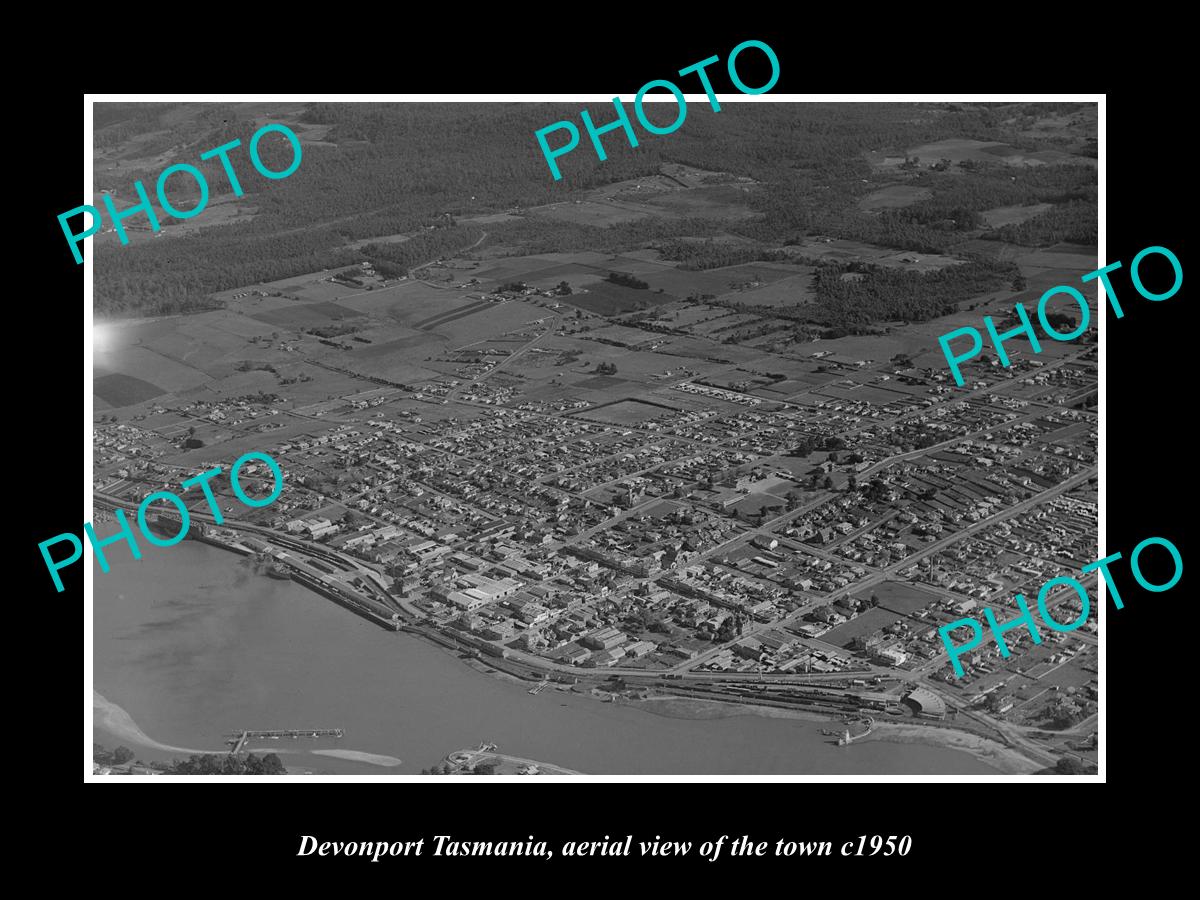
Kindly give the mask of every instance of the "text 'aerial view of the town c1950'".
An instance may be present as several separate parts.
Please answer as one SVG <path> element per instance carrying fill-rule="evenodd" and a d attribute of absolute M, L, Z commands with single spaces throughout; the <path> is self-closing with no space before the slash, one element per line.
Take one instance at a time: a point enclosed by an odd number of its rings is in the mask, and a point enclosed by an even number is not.
<path fill-rule="evenodd" d="M 104 538 L 153 491 L 180 492 L 191 514 L 188 538 L 170 547 L 110 543 L 94 575 L 94 772 L 103 774 L 628 775 L 983 775 L 1097 771 L 1097 616 L 1072 633 L 1008 631 L 1009 657 L 990 639 L 961 656 L 957 678 L 937 629 L 991 607 L 1002 621 L 1019 615 L 1014 599 L 1097 558 L 1097 305 L 1084 336 L 1071 342 L 1007 340 L 1008 367 L 988 343 L 954 382 L 937 337 L 991 315 L 1001 332 L 1019 324 L 1013 308 L 1099 267 L 1096 103 L 737 103 L 692 107 L 684 127 L 631 148 L 619 130 L 604 136 L 605 161 L 582 141 L 553 180 L 533 133 L 556 120 L 578 120 L 580 104 L 388 102 L 95 103 L 93 204 L 129 208 L 166 167 L 185 162 L 203 171 L 212 195 L 194 218 L 130 216 L 125 246 L 107 221 L 94 241 L 93 527 Z M 249 137 L 268 122 L 286 125 L 301 141 L 303 164 L 283 180 L 267 180 L 245 158 Z M 252 452 L 270 454 L 283 472 L 283 493 L 261 509 L 239 502 L 228 479 L 231 462 Z M 240 196 L 207 149 L 233 141 Z M 288 141 L 264 138 L 258 149 L 268 169 L 287 167 Z M 168 189 L 175 208 L 197 205 L 196 181 L 177 176 Z M 220 465 L 212 487 L 222 523 L 201 491 L 179 483 Z M 1079 596 L 1066 590 L 1050 606 L 1060 623 L 1079 615 Z M 178 532 L 170 505 L 157 505 L 149 527 Z M 1059 331 L 1075 326 L 1081 310 L 1066 302 Z M 1097 572 L 1081 577 L 1095 598 Z"/>

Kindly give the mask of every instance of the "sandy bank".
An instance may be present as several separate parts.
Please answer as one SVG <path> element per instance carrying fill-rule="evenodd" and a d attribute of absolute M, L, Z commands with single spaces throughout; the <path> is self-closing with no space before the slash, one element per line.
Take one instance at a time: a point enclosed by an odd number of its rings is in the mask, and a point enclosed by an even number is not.
<path fill-rule="evenodd" d="M 924 726 L 883 721 L 877 716 L 872 734 L 855 741 L 887 741 L 938 746 L 970 754 L 1004 774 L 1027 774 L 1045 767 L 1018 751 L 976 734 L 942 727 Z M 728 703 L 684 697 L 663 697 L 627 703 L 657 715 L 678 718 L 709 719 L 741 715 L 756 715 L 824 723 L 832 729 L 840 731 L 844 726 L 840 719 L 806 711 Z"/>
<path fill-rule="evenodd" d="M 161 743 L 146 735 L 123 708 L 105 698 L 93 690 L 94 727 L 100 727 L 111 733 L 123 742 L 168 753 L 188 755 L 225 755 L 230 752 L 229 748 L 210 750 L 180 747 Z M 403 760 L 390 756 L 345 749 L 313 749 L 311 753 L 379 766 L 390 767 L 401 765 Z M 305 752 L 295 748 L 258 747 L 248 751 L 258 753 L 291 754 Z M 292 766 L 288 768 L 289 774 L 303 774 L 304 769 Z"/>
<path fill-rule="evenodd" d="M 331 749 L 317 749 L 310 751 L 314 754 L 333 757 L 380 766 L 391 767 L 401 765 L 403 760 L 390 756 L 353 750 Z"/>
<path fill-rule="evenodd" d="M 1018 751 L 986 738 L 971 733 L 943 728 L 933 728 L 876 721 L 876 725 L 871 734 L 861 741 L 889 741 L 901 743 L 916 743 L 936 745 L 970 754 L 1005 774 L 1028 774 L 1044 768 L 1043 764 L 1033 761 Z"/>
<path fill-rule="evenodd" d="M 133 744 L 161 751 L 186 754 L 228 754 L 228 748 L 217 750 L 209 750 L 179 747 L 165 744 L 154 740 L 144 733 L 125 710 L 93 690 L 93 708 L 94 714 L 93 727 L 101 727 L 123 740 Z"/>

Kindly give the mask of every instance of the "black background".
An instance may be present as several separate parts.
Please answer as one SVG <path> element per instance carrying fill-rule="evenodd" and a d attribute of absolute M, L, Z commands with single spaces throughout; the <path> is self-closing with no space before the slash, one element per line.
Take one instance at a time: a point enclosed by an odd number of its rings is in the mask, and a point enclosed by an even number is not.
<path fill-rule="evenodd" d="M 1111 834 L 1127 852 L 1156 833 L 1133 819 L 1168 797 L 1191 751 L 1178 747 L 1189 686 L 1178 673 L 1188 652 L 1186 578 L 1163 595 L 1143 592 L 1120 562 L 1115 567 L 1126 608 L 1106 611 L 1105 697 L 1107 797 L 1053 780 L 950 783 L 648 783 L 503 785 L 483 779 L 432 779 L 419 783 L 313 785 L 239 794 L 214 783 L 114 794 L 89 785 L 74 830 L 94 871 L 115 864 L 147 888 L 183 886 L 237 891 L 381 877 L 396 891 L 421 889 L 403 877 L 416 868 L 435 878 L 425 889 L 604 893 L 734 886 L 746 891 L 852 890 L 867 883 L 903 889 L 985 890 L 999 878 L 1017 892 L 1057 883 L 1098 862 L 1092 851 Z M 731 48 L 748 37 L 766 41 L 777 53 L 783 74 L 772 92 L 972 92 L 1107 91 L 1107 261 L 1125 262 L 1114 279 L 1126 316 L 1106 315 L 1107 553 L 1124 552 L 1152 534 L 1171 539 L 1187 559 L 1184 518 L 1190 511 L 1192 380 L 1184 365 L 1199 358 L 1184 319 L 1186 288 L 1161 304 L 1142 300 L 1128 283 L 1128 261 L 1149 244 L 1172 248 L 1187 270 L 1184 237 L 1187 148 L 1175 143 L 1182 97 L 1164 73 L 1111 64 L 1103 73 L 1081 67 L 1092 51 L 1074 41 L 1070 55 L 1055 55 L 1067 34 L 976 51 L 929 36 L 941 55 L 928 63 L 892 52 L 885 36 L 864 44 L 853 23 L 814 30 L 763 28 L 722 22 L 700 37 L 664 31 L 650 39 L 633 27 L 592 39 L 567 28 L 557 41 L 499 38 L 464 48 L 455 40 L 410 40 L 360 70 L 307 77 L 308 63 L 260 78 L 253 63 L 239 77 L 154 78 L 159 91 L 418 92 L 604 92 L 628 100 L 641 85 L 717 53 L 723 61 L 709 70 L 717 93 L 730 93 L 723 62 Z M 21 456 L 8 470 L 18 489 L 18 547 L 29 577 L 9 630 L 30 651 L 42 726 L 36 771 L 56 782 L 79 772 L 78 668 L 66 646 L 83 605 L 81 565 L 62 572 L 68 590 L 56 595 L 36 546 L 41 539 L 80 527 L 79 451 L 90 439 L 78 410 L 83 340 L 82 267 L 75 264 L 55 216 L 80 204 L 80 92 L 66 85 L 39 101 L 40 140 L 24 190 L 18 248 L 35 250 L 35 290 L 9 289 L 15 317 L 29 323 L 11 344 Z M 836 847 L 863 834 L 912 835 L 913 849 L 906 859 L 702 859 L 552 860 L 387 859 L 295 858 L 301 833 L 327 840 L 410 840 L 442 833 L 469 840 L 589 840 L 626 836 L 694 841 L 747 834 L 755 840 L 830 840 Z M 150 75 L 132 72 L 90 86 L 96 91 L 131 91 Z M 748 85 L 767 80 L 754 49 L 739 57 L 739 71 Z M 1166 580 L 1153 563 L 1160 551 L 1150 550 L 1144 570 L 1153 581 Z M 693 77 L 678 80 L 686 92 L 699 91 Z M 1037 58 L 1075 61 L 1039 66 Z M 286 46 L 271 58 L 289 61 Z"/>

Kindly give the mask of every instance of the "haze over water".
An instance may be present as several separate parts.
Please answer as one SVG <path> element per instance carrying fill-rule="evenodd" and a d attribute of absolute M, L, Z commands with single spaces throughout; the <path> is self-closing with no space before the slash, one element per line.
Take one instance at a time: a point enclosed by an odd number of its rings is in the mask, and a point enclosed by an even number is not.
<path fill-rule="evenodd" d="M 840 749 L 819 731 L 829 723 L 745 715 L 703 720 L 674 718 L 552 690 L 533 696 L 526 688 L 477 672 L 450 654 L 410 635 L 389 633 L 296 584 L 254 575 L 245 559 L 191 540 L 172 547 L 148 550 L 140 562 L 110 554 L 111 572 L 95 571 L 94 688 L 123 709 L 152 740 L 180 748 L 221 749 L 223 733 L 242 729 L 345 728 L 342 741 L 286 740 L 250 746 L 278 752 L 286 765 L 333 773 L 414 774 L 441 761 L 449 751 L 494 741 L 502 752 L 597 774 L 813 774 L 858 773 L 996 774 L 996 770 L 967 754 L 935 746 L 870 741 Z M 321 748 L 338 748 L 399 757 L 402 766 L 382 767 L 308 753 Z M 96 740 L 110 747 L 126 742 L 143 759 L 181 757 L 185 754 L 147 750 L 97 728 Z"/>

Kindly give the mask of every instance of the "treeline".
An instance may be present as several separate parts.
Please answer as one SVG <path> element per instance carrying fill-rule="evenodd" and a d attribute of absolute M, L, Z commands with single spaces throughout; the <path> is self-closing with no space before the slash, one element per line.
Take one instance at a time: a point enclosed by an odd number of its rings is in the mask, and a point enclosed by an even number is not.
<path fill-rule="evenodd" d="M 479 240 L 485 234 L 481 228 L 462 226 L 450 226 L 420 233 L 401 243 L 368 244 L 358 252 L 369 261 L 381 272 L 380 263 L 387 270 L 389 264 L 406 272 L 415 266 L 457 253 Z"/>
<path fill-rule="evenodd" d="M 816 268 L 813 282 L 818 301 L 816 305 L 805 310 L 814 320 L 832 327 L 853 327 L 880 321 L 899 320 L 907 322 L 923 321 L 955 312 L 962 301 L 1010 285 L 1018 271 L 1016 265 L 988 260 L 977 260 L 923 273 L 902 269 L 863 264 L 827 265 Z M 847 279 L 841 276 L 852 272 L 858 277 Z"/>
<path fill-rule="evenodd" d="M 260 758 L 253 753 L 242 755 L 229 754 L 222 757 L 215 754 L 192 755 L 186 760 L 173 762 L 170 768 L 166 770 L 167 774 L 184 775 L 285 775 L 286 770 L 276 753 L 269 753 Z"/>
<path fill-rule="evenodd" d="M 606 280 L 611 283 L 639 290 L 644 290 L 649 288 L 649 284 L 645 281 L 638 278 L 630 274 L 614 271 L 607 274 Z"/>
<path fill-rule="evenodd" d="M 95 272 L 95 308 L 98 313 L 137 312 L 163 314 L 213 306 L 212 293 L 237 287 L 282 279 L 328 268 L 346 267 L 363 260 L 362 252 L 330 248 L 343 242 L 326 229 L 296 231 L 275 236 L 252 233 L 244 224 L 203 230 L 183 238 L 166 237 L 135 247 L 108 246 L 97 250 Z"/>
<path fill-rule="evenodd" d="M 268 753 L 261 757 L 253 753 L 241 754 L 194 754 L 183 760 L 173 760 L 169 763 L 154 761 L 148 764 L 136 759 L 134 752 L 124 746 L 119 746 L 110 752 L 104 745 L 93 743 L 93 762 L 99 765 L 120 767 L 129 764 L 145 767 L 163 774 L 186 775 L 285 775 L 286 770 L 276 753 Z"/>
<path fill-rule="evenodd" d="M 986 238 L 1005 241 L 1026 246 L 1043 247 L 1066 241 L 1094 247 L 1098 241 L 1098 207 L 1095 202 L 1077 201 L 1060 206 L 1056 206 L 1024 222 L 1006 225 L 985 235 Z"/>
<path fill-rule="evenodd" d="M 95 309 L 100 312 L 138 311 L 158 315 L 212 307 L 211 293 L 253 284 L 274 281 L 325 269 L 335 269 L 370 260 L 382 277 L 400 277 L 413 266 L 462 250 L 483 236 L 481 229 L 455 226 L 424 232 L 401 244 L 373 244 L 355 251 L 344 247 L 344 238 L 327 229 L 296 231 L 279 236 L 255 235 L 242 226 L 206 230 L 184 238 L 166 238 L 135 248 L 116 248 L 95 267 Z"/>
<path fill-rule="evenodd" d="M 1075 205 L 1076 201 L 1096 200 L 1096 167 L 1084 165 L 1063 165 L 1028 167 L 978 164 L 969 168 L 968 173 L 948 176 L 924 173 L 908 184 L 914 187 L 924 187 L 933 191 L 932 197 L 904 207 L 882 210 L 878 216 L 883 229 L 900 229 L 915 224 L 941 231 L 971 231 L 986 225 L 982 213 L 993 208 L 1044 203 Z"/>
<path fill-rule="evenodd" d="M 906 215 L 921 221 L 936 219 L 942 210 L 958 208 L 980 211 L 1001 207 L 1039 203 L 1065 203 L 1073 200 L 1094 199 L 1096 195 L 1097 171 L 1094 165 L 1070 164 L 1035 166 L 1011 166 L 1003 164 L 976 164 L 965 174 L 943 175 L 924 173 L 908 183 L 912 186 L 928 188 L 933 192 L 933 197 L 910 206 L 887 211 L 895 215 Z"/>
<path fill-rule="evenodd" d="M 678 261 L 682 270 L 703 270 L 760 261 L 785 261 L 791 257 L 782 249 L 768 248 L 749 244 L 708 239 L 699 241 L 672 239 L 653 244 L 664 259 Z"/>

